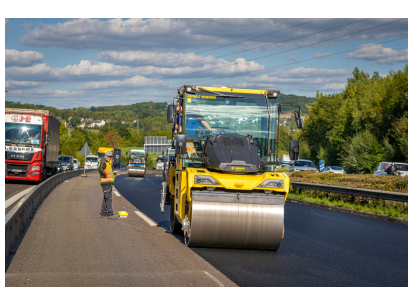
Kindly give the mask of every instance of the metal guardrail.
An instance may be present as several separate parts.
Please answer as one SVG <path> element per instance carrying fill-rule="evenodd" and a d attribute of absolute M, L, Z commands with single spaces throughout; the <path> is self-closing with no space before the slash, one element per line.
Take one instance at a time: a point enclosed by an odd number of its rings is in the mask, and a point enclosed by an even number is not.
<path fill-rule="evenodd" d="M 356 196 L 360 196 L 372 198 L 376 198 L 384 200 L 390 200 L 395 201 L 408 202 L 408 193 L 404 193 L 383 191 L 367 189 L 346 187 L 330 185 L 309 183 L 297 182 L 291 182 L 290 183 L 293 187 L 320 191 L 332 193 L 338 193 L 351 195 Z"/>
<path fill-rule="evenodd" d="M 64 181 L 66 180 L 83 174 L 84 170 L 78 170 L 74 171 L 64 172 L 53 176 L 42 182 L 30 192 L 23 197 L 8 213 L 5 218 L 5 229 L 6 241 L 5 245 L 6 263 L 6 271 L 9 265 L 32 221 L 38 209 L 44 200 L 54 188 Z M 86 172 L 96 171 L 96 169 L 92 169 L 90 170 L 86 170 Z"/>

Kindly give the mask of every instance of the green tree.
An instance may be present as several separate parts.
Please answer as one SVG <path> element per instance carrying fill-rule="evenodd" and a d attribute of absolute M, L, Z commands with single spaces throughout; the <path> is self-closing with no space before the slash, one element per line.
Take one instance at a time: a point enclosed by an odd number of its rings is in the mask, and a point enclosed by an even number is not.
<path fill-rule="evenodd" d="M 349 141 L 349 145 L 345 146 L 341 154 L 341 160 L 344 168 L 347 172 L 360 174 L 371 173 L 373 172 L 373 168 L 380 162 L 384 161 L 383 154 L 383 149 L 377 140 L 377 139 L 370 131 L 366 130 L 360 133 L 355 136 Z"/>
<path fill-rule="evenodd" d="M 79 117 L 72 117 L 70 120 L 70 124 L 73 126 L 77 126 L 80 125 L 81 121 Z"/>

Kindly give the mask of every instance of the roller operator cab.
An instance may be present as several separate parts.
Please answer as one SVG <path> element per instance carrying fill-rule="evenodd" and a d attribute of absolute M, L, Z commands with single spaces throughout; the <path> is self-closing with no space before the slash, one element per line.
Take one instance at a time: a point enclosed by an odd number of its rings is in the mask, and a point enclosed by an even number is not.
<path fill-rule="evenodd" d="M 161 205 L 162 214 L 166 205 L 170 205 L 170 229 L 174 234 L 183 232 L 186 246 L 260 249 L 278 249 L 284 234 L 284 204 L 289 191 L 289 177 L 283 173 L 274 173 L 274 167 L 282 163 L 278 160 L 278 147 L 277 126 L 282 105 L 295 106 L 290 104 L 279 104 L 276 99 L 280 91 L 190 86 L 184 86 L 179 89 L 173 104 L 169 105 L 167 113 L 169 123 L 173 123 L 173 149 L 175 149 L 175 162 L 170 163 L 167 181 L 163 183 Z M 298 160 L 299 145 L 297 141 L 290 141 L 290 160 Z M 294 115 L 298 128 L 302 128 L 299 107 Z M 178 115 L 180 110 L 182 114 L 182 120 Z"/>

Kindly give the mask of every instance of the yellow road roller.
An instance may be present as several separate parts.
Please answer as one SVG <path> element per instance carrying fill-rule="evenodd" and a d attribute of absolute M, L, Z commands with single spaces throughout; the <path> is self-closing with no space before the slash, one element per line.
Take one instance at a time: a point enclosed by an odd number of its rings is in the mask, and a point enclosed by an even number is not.
<path fill-rule="evenodd" d="M 175 158 L 169 158 L 167 181 L 163 182 L 160 208 L 163 214 L 165 205 L 170 205 L 170 231 L 175 234 L 183 234 L 186 246 L 277 250 L 284 235 L 284 206 L 289 190 L 289 179 L 287 175 L 274 172 L 274 168 L 282 163 L 278 160 L 279 120 L 282 106 L 297 107 L 298 111 L 292 112 L 298 128 L 302 127 L 299 106 L 277 103 L 278 90 L 257 90 L 186 85 L 178 89 L 178 94 L 167 108 L 167 121 L 173 124 L 173 149 L 175 149 Z M 299 153 L 299 141 L 290 141 L 290 160 L 297 160 Z"/>
<path fill-rule="evenodd" d="M 144 150 L 134 149 L 130 149 L 129 152 L 128 173 L 128 177 L 144 177 L 146 172 L 146 166 L 147 154 Z"/>

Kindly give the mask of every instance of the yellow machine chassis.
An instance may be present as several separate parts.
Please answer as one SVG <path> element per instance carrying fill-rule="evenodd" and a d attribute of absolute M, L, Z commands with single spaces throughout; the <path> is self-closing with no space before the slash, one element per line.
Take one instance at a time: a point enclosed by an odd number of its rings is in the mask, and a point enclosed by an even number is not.
<path fill-rule="evenodd" d="M 275 250 L 279 247 L 284 235 L 284 205 L 289 192 L 289 177 L 285 174 L 272 172 L 243 174 L 235 172 L 228 173 L 213 171 L 203 168 L 183 167 L 182 156 L 177 156 L 176 165 L 169 168 L 168 185 L 164 185 L 165 189 L 168 188 L 170 207 L 171 232 L 177 233 L 181 226 L 184 233 L 185 244 L 189 246 L 258 249 L 268 249 Z M 203 89 L 215 92 L 266 95 L 270 92 L 266 90 L 196 86 L 196 94 L 202 94 Z M 283 180 L 281 188 L 258 187 L 267 180 Z M 210 176 L 219 184 L 207 185 L 195 180 L 195 176 Z M 181 87 L 178 91 L 184 98 L 183 104 L 185 112 L 185 104 L 190 94 L 185 95 L 186 87 Z M 185 130 L 185 122 L 183 121 L 182 125 Z M 161 210 L 163 210 L 161 201 Z"/>
<path fill-rule="evenodd" d="M 177 222 L 182 225 L 185 237 L 185 242 L 190 246 L 224 247 L 262 249 L 271 249 L 276 250 L 280 245 L 284 232 L 284 204 L 289 192 L 289 177 L 282 173 L 267 172 L 260 174 L 240 174 L 217 172 L 213 172 L 203 168 L 187 168 L 177 171 L 171 166 L 168 177 L 168 187 L 172 200 L 170 208 L 174 210 L 174 215 Z M 195 183 L 195 176 L 209 176 L 215 179 L 220 185 L 201 185 Z M 263 188 L 258 186 L 267 180 L 283 180 L 283 188 Z M 267 196 L 264 191 L 271 192 Z M 196 194 L 195 199 L 192 194 Z"/>

